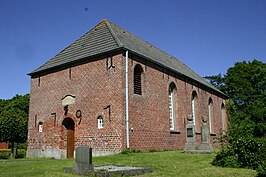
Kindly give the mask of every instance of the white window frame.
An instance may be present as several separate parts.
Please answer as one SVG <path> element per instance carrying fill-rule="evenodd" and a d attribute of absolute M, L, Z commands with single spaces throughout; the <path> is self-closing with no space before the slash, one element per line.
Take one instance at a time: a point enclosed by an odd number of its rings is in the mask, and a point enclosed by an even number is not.
<path fill-rule="evenodd" d="M 38 125 L 38 130 L 41 134 L 43 131 L 43 122 L 39 122 Z"/>
<path fill-rule="evenodd" d="M 104 124 L 103 117 L 102 116 L 98 116 L 97 120 L 98 122 L 98 129 L 100 129 L 104 128 Z"/>
<path fill-rule="evenodd" d="M 209 118 L 209 125 L 210 131 L 212 134 L 213 130 L 212 124 L 213 118 L 213 102 L 211 98 L 210 97 L 208 106 Z"/>
<path fill-rule="evenodd" d="M 169 108 L 170 116 L 169 114 L 170 122 L 170 130 L 175 130 L 175 120 L 174 115 L 175 117 L 174 102 L 174 88 L 170 87 L 172 86 L 170 84 L 169 91 L 169 95 L 168 93 L 169 101 Z"/>
<path fill-rule="evenodd" d="M 196 97 L 195 95 L 192 95 L 192 113 L 193 121 L 193 125 L 196 125 L 196 116 L 195 103 L 196 99 L 195 101 Z"/>

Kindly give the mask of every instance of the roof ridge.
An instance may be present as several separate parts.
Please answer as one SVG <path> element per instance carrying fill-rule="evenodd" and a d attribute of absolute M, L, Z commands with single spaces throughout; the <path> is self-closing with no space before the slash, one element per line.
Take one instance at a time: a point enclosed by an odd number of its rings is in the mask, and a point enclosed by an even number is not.
<path fill-rule="evenodd" d="M 124 28 L 119 26 L 114 23 L 107 20 L 105 21 L 109 22 L 108 24 L 114 33 L 115 37 L 116 36 L 118 41 L 123 45 L 123 44 L 119 39 L 116 34 L 113 30 L 113 29 L 110 24 L 111 23 L 117 27 L 123 30 L 124 34 L 125 32 L 128 33 L 133 36 L 144 42 L 150 47 L 152 47 L 158 50 L 159 50 L 169 56 L 169 59 L 175 59 L 179 61 L 180 62 L 185 65 L 181 60 L 177 58 L 165 51 L 161 49 L 155 45 L 151 43 L 146 40 L 145 40 L 133 33 L 129 31 Z M 127 46 L 122 46 L 125 47 Z"/>
<path fill-rule="evenodd" d="M 116 34 L 113 29 L 111 25 L 110 24 L 110 23 L 115 24 L 107 20 L 103 20 L 102 23 L 104 21 L 108 29 L 115 40 L 119 47 L 123 47 L 123 43 L 121 42 Z"/>

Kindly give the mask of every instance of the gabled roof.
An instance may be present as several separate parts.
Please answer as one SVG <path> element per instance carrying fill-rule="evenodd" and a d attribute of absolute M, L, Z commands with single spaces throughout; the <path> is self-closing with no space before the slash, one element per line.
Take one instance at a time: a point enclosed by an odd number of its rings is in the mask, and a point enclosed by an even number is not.
<path fill-rule="evenodd" d="M 225 96 L 223 93 L 200 76 L 179 60 L 138 37 L 122 28 L 107 20 L 103 20 L 96 26 L 73 43 L 58 54 L 52 58 L 44 64 L 29 74 L 30 76 L 37 75 L 43 72 L 47 72 L 50 70 L 58 68 L 84 59 L 89 60 L 94 56 L 106 53 L 117 50 L 128 50 L 134 54 L 139 55 L 152 62 L 162 66 L 178 74 L 202 85 Z"/>

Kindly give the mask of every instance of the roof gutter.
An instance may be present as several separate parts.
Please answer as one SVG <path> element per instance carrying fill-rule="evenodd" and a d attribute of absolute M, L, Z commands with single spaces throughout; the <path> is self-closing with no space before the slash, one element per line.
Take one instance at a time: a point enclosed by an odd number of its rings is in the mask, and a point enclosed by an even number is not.
<path fill-rule="evenodd" d="M 89 62 L 92 60 L 89 60 L 100 56 L 101 56 L 105 55 L 111 52 L 117 52 L 121 50 L 124 50 L 124 48 L 118 47 L 120 48 L 115 48 L 115 49 L 102 52 L 103 53 L 93 55 L 80 58 L 77 59 L 73 61 L 64 63 L 65 64 L 54 65 L 54 66 L 42 69 L 37 69 L 27 74 L 27 75 L 32 77 L 37 76 L 37 77 L 50 73 L 67 68 L 71 65 L 77 65 Z"/>

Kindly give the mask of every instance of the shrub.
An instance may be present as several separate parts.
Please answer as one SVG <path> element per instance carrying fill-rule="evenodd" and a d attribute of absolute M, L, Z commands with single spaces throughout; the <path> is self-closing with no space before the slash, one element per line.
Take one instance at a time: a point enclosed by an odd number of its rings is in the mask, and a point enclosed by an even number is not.
<path fill-rule="evenodd" d="M 11 156 L 11 149 L 0 149 L 0 159 L 9 159 Z M 26 156 L 26 150 L 24 149 L 18 149 L 17 152 L 16 158 L 25 158 Z"/>
<path fill-rule="evenodd" d="M 11 150 L 9 149 L 0 149 L 0 159 L 6 159 L 10 158 L 11 154 Z"/>
<path fill-rule="evenodd" d="M 25 158 L 26 156 L 26 150 L 24 149 L 18 149 L 17 153 L 16 158 Z"/>
<path fill-rule="evenodd" d="M 217 154 L 215 158 L 213 159 L 212 164 L 212 165 L 224 167 L 238 167 L 240 166 L 237 159 L 237 155 L 235 154 L 234 154 L 232 146 L 224 146 L 226 147 L 222 147 L 222 148 Z"/>
<path fill-rule="evenodd" d="M 260 139 L 256 139 L 252 138 L 254 139 L 240 139 L 235 142 L 234 147 L 234 151 L 238 156 L 238 160 L 242 168 L 243 167 L 249 167 L 253 169 L 257 169 L 259 166 L 265 159 L 264 155 L 266 152 L 262 152 L 264 151 L 264 143 Z"/>
<path fill-rule="evenodd" d="M 24 149 L 27 150 L 27 142 L 23 143 L 18 143 L 18 147 L 16 148 L 20 149 Z"/>
<path fill-rule="evenodd" d="M 261 139 L 256 139 L 252 138 L 254 139 L 239 139 L 236 141 L 231 143 L 230 145 L 222 146 L 222 148 L 217 154 L 215 158 L 213 159 L 212 164 L 213 165 L 225 167 L 246 167 L 254 169 L 257 169 L 266 159 L 266 145 L 265 140 Z"/>
<path fill-rule="evenodd" d="M 231 155 L 233 156 L 229 156 L 225 158 L 224 165 L 226 167 L 239 168 L 239 165 L 238 160 L 236 155 Z"/>
<path fill-rule="evenodd" d="M 154 149 L 150 149 L 149 152 L 161 152 L 158 150 Z"/>
<path fill-rule="evenodd" d="M 266 175 L 266 161 L 265 161 L 258 167 L 257 172 L 257 177 L 265 177 Z"/>
<path fill-rule="evenodd" d="M 122 154 L 126 154 L 135 153 L 139 153 L 142 151 L 134 149 L 127 148 L 125 149 L 120 153 Z"/>

